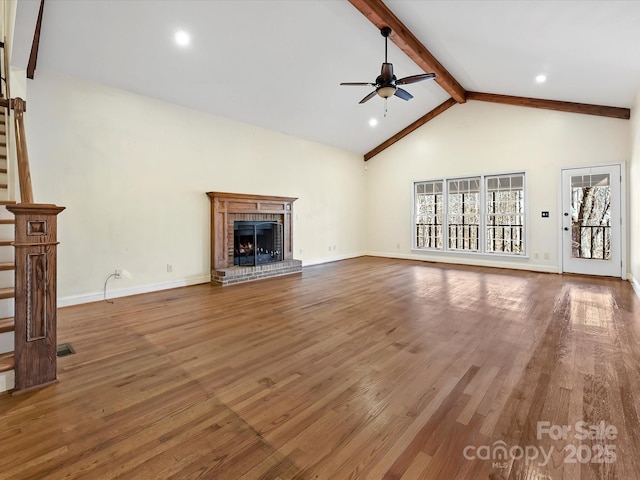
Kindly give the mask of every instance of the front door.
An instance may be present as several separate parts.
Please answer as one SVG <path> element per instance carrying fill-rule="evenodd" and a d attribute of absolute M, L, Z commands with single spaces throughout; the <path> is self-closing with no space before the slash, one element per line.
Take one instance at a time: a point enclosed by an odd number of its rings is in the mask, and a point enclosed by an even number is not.
<path fill-rule="evenodd" d="M 622 273 L 621 256 L 621 174 L 619 165 L 562 170 L 562 236 L 563 240 L 562 267 L 564 272 L 597 275 L 615 276 L 620 277 Z"/>

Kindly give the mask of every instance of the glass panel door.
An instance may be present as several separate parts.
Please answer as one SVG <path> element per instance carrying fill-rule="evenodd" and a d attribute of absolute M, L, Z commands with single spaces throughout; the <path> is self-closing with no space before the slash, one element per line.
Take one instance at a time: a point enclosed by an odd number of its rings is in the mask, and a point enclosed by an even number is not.
<path fill-rule="evenodd" d="M 602 275 L 621 276 L 620 231 L 620 166 L 610 166 L 581 169 L 563 170 L 563 271 L 569 272 Z"/>

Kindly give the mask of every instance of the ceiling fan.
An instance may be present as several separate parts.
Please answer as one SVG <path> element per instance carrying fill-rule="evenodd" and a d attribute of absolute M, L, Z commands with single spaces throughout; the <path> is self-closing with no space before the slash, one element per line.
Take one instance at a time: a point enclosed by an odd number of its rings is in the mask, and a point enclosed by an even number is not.
<path fill-rule="evenodd" d="M 410 93 L 403 89 L 398 87 L 400 85 L 405 85 L 419 82 L 425 80 L 432 79 L 437 76 L 433 73 L 427 73 L 409 76 L 399 79 L 393 74 L 393 65 L 387 62 L 387 48 L 388 38 L 392 31 L 390 27 L 382 27 L 381 34 L 385 39 L 385 60 L 382 66 L 380 75 L 376 79 L 375 83 L 365 82 L 344 82 L 339 85 L 354 86 L 371 86 L 376 88 L 358 103 L 362 104 L 373 98 L 376 94 L 385 99 L 394 95 L 407 101 L 414 97 Z"/>

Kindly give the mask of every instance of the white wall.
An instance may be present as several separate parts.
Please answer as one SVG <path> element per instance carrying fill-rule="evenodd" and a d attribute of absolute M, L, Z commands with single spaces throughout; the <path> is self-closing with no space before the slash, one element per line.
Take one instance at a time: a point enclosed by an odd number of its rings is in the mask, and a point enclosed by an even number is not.
<path fill-rule="evenodd" d="M 507 266 L 553 272 L 558 271 L 559 260 L 558 233 L 558 203 L 559 173 L 561 168 L 630 161 L 629 121 L 608 118 L 470 101 L 462 105 L 456 105 L 367 162 L 368 249 L 370 254 L 484 265 Z M 510 172 L 527 171 L 530 224 L 529 247 L 530 259 L 507 259 L 503 257 L 433 254 L 411 252 L 413 230 L 411 226 L 412 181 L 446 177 Z M 550 211 L 550 219 L 540 218 L 543 210 Z M 539 253 L 539 259 L 533 259 L 534 253 Z M 546 252 L 550 260 L 543 259 Z"/>
<path fill-rule="evenodd" d="M 35 201 L 68 207 L 59 216 L 59 296 L 62 304 L 99 299 L 105 278 L 116 269 L 126 270 L 132 277 L 109 281 L 109 294 L 128 293 L 209 280 L 209 201 L 205 191 L 218 191 L 299 197 L 294 206 L 294 248 L 295 257 L 309 263 L 361 254 L 365 249 L 365 180 L 362 156 L 255 127 L 226 120 L 138 95 L 38 68 L 36 80 L 28 83 L 29 96 L 27 128 Z M 173 265 L 173 273 L 167 273 L 167 264 Z"/>
<path fill-rule="evenodd" d="M 632 155 L 630 166 L 629 180 L 630 206 L 630 256 L 629 269 L 630 273 L 629 278 L 632 282 L 639 297 L 640 295 L 640 89 L 632 107 L 631 126 L 631 133 Z"/>

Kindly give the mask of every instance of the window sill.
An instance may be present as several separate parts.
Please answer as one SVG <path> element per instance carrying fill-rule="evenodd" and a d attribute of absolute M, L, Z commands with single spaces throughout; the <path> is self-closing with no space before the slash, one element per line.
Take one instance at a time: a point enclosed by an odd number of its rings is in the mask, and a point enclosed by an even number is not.
<path fill-rule="evenodd" d="M 469 251 L 451 250 L 425 249 L 419 248 L 412 248 L 410 252 L 420 254 L 435 254 L 441 256 L 457 256 L 478 257 L 487 259 L 494 258 L 520 260 L 528 260 L 530 259 L 529 255 L 517 255 L 505 253 L 486 253 Z"/>

